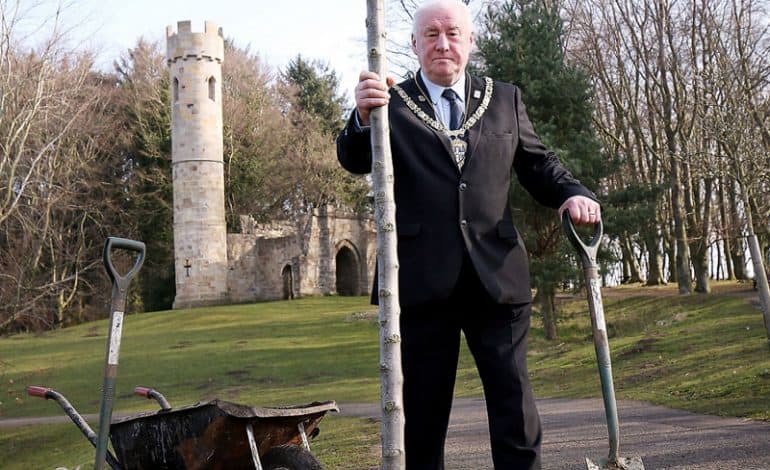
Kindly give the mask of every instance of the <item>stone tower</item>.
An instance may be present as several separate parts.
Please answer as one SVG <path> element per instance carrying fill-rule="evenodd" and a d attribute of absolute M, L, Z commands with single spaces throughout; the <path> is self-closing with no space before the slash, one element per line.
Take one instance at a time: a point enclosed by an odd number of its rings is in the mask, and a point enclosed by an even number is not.
<path fill-rule="evenodd" d="M 172 136 L 173 197 L 174 215 L 173 225 L 174 233 L 176 295 L 173 308 L 182 308 L 223 303 L 228 300 L 227 281 L 227 242 L 224 199 L 221 69 L 224 52 L 223 31 L 212 22 L 205 22 L 204 33 L 192 33 L 190 21 L 179 21 L 176 33 L 171 25 L 167 27 L 167 58 L 170 69 Z"/>

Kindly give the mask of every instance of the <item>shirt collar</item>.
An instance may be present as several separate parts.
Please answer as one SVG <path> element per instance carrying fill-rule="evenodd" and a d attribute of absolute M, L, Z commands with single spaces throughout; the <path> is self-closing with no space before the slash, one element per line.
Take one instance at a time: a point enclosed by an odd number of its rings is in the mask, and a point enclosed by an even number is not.
<path fill-rule="evenodd" d="M 443 92 L 446 88 L 450 88 L 454 90 L 459 97 L 461 104 L 464 105 L 466 99 L 465 95 L 466 73 L 461 74 L 460 78 L 450 87 L 445 87 L 434 83 L 427 78 L 422 69 L 420 69 L 419 73 L 426 87 L 428 93 L 433 104 L 435 105 L 439 103 Z"/>

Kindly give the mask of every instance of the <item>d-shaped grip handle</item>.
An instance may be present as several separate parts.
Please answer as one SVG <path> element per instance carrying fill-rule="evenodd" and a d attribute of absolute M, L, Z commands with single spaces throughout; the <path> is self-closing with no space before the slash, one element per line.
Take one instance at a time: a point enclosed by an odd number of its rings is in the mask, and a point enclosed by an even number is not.
<path fill-rule="evenodd" d="M 594 230 L 590 240 L 587 244 L 583 242 L 579 235 L 576 231 L 568 210 L 565 210 L 562 215 L 562 224 L 568 239 L 578 252 L 584 267 L 595 266 L 598 249 L 603 232 L 603 225 L 601 220 L 594 224 Z"/>
<path fill-rule="evenodd" d="M 132 278 L 134 277 L 141 267 L 145 258 L 146 248 L 143 242 L 123 238 L 113 237 L 108 237 L 105 243 L 103 254 L 103 259 L 105 267 L 112 282 L 122 287 L 126 287 Z M 124 249 L 130 251 L 138 252 L 133 266 L 125 275 L 121 275 L 115 267 L 112 261 L 112 252 L 113 248 L 118 249 Z"/>

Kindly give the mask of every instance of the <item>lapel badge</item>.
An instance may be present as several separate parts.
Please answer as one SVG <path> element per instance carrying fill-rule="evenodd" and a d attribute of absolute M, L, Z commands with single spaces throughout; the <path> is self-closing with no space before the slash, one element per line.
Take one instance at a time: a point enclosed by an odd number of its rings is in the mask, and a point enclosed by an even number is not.
<path fill-rule="evenodd" d="M 475 99 L 479 99 L 481 96 L 481 91 L 477 89 L 473 91 L 473 98 Z"/>
<path fill-rule="evenodd" d="M 426 98 L 424 96 L 420 95 L 418 97 L 418 101 L 423 102 L 427 101 L 426 100 Z"/>

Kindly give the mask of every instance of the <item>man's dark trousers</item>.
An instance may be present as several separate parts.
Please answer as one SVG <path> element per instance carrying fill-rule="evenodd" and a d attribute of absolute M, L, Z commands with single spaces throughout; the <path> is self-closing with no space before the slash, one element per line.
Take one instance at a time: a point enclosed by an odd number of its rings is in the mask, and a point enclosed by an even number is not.
<path fill-rule="evenodd" d="M 526 362 L 527 338 L 530 322 L 531 304 L 510 305 L 498 304 L 485 292 L 466 254 L 458 283 L 447 300 L 420 306 L 404 307 L 401 314 L 402 356 L 404 375 L 405 436 L 407 470 L 436 470 L 444 468 L 444 443 L 451 409 L 460 344 L 460 331 L 464 333 L 482 379 L 488 416 L 494 465 L 497 470 L 540 469 L 541 432 L 540 423 L 528 377 Z"/>

